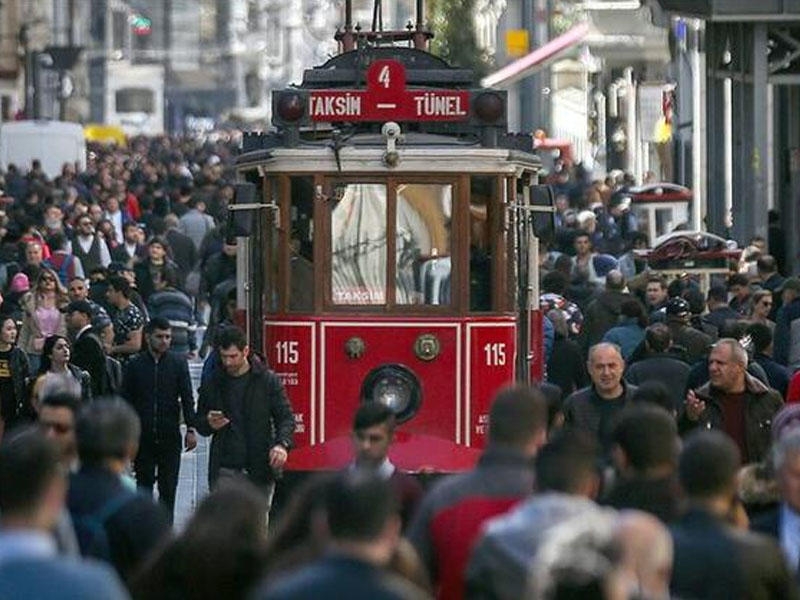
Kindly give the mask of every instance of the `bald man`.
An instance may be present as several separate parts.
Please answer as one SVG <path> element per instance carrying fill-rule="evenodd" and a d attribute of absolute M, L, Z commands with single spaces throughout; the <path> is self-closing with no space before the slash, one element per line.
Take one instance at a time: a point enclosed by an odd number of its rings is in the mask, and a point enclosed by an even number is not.
<path fill-rule="evenodd" d="M 638 589 L 641 597 L 652 598 L 668 598 L 673 559 L 673 543 L 669 531 L 664 524 L 655 517 L 647 513 L 634 510 L 625 510 L 620 513 L 615 526 L 614 536 L 621 550 L 620 563 L 622 574 L 628 584 L 628 589 Z"/>
<path fill-rule="evenodd" d="M 564 406 L 565 426 L 587 431 L 596 436 L 601 445 L 603 455 L 608 458 L 612 443 L 612 435 L 615 418 L 632 400 L 636 387 L 625 382 L 622 378 L 625 367 L 625 363 L 618 346 L 608 343 L 600 343 L 591 347 L 588 354 L 587 367 L 591 381 L 591 385 L 575 392 L 566 399 Z"/>

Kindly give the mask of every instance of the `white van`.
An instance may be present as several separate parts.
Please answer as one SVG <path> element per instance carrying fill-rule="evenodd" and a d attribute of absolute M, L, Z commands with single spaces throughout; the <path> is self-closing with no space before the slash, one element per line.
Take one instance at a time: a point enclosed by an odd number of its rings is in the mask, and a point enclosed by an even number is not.
<path fill-rule="evenodd" d="M 60 174 L 64 163 L 77 164 L 77 168 L 82 171 L 86 169 L 86 144 L 82 125 L 76 123 L 44 120 L 0 122 L 0 169 L 7 170 L 9 164 L 14 164 L 23 171 L 29 170 L 34 159 L 40 160 L 44 172 L 52 179 Z"/>

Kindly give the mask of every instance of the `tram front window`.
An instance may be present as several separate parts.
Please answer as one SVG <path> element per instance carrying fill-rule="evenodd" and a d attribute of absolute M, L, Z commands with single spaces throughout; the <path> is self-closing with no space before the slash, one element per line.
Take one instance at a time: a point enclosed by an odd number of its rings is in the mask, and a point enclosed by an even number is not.
<path fill-rule="evenodd" d="M 385 184 L 348 184 L 337 186 L 336 200 L 331 217 L 331 290 L 333 303 L 344 305 L 373 305 L 384 304 L 386 300 L 387 219 L 386 214 L 387 196 Z"/>
<path fill-rule="evenodd" d="M 396 304 L 450 305 L 451 294 L 450 289 L 451 264 L 450 251 L 450 231 L 452 208 L 452 186 L 439 184 L 402 184 L 397 187 L 396 235 Z"/>

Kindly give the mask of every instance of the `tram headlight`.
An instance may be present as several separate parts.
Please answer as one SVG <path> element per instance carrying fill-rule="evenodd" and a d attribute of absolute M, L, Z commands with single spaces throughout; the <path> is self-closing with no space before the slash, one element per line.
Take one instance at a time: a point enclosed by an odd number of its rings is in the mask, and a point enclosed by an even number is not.
<path fill-rule="evenodd" d="M 474 99 L 473 104 L 475 113 L 480 120 L 486 124 L 495 123 L 505 116 L 505 100 L 499 92 L 494 91 L 480 92 Z"/>
<path fill-rule="evenodd" d="M 379 402 L 390 408 L 394 413 L 399 423 L 410 420 L 418 412 L 421 402 L 421 389 L 418 379 L 410 369 L 397 363 L 376 368 L 367 375 L 362 386 L 362 402 Z"/>
<path fill-rule="evenodd" d="M 284 92 L 279 95 L 276 109 L 279 117 L 287 122 L 293 122 L 297 121 L 303 117 L 305 112 L 305 99 L 301 94 L 294 92 Z"/>

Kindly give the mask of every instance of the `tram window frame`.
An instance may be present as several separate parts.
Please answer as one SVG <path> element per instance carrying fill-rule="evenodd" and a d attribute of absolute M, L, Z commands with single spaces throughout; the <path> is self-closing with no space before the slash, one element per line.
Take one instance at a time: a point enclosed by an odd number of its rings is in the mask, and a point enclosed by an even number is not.
<path fill-rule="evenodd" d="M 401 185 L 429 185 L 434 184 L 451 186 L 453 207 L 450 229 L 450 251 L 452 256 L 459 258 L 466 253 L 461 238 L 465 223 L 462 208 L 466 202 L 463 177 L 457 175 L 444 177 L 440 175 L 432 176 L 408 174 L 387 177 L 381 174 L 365 174 L 358 176 L 325 176 L 321 187 L 325 201 L 321 219 L 316 228 L 316 242 L 324 256 L 322 264 L 324 276 L 316 278 L 322 287 L 322 313 L 348 313 L 356 312 L 368 314 L 459 314 L 463 312 L 463 305 L 458 292 L 462 276 L 458 259 L 452 264 L 451 285 L 454 291 L 449 304 L 397 304 L 396 299 L 396 274 L 397 188 Z M 333 302 L 331 277 L 332 269 L 332 226 L 331 222 L 333 206 L 329 199 L 333 197 L 335 187 L 342 184 L 373 184 L 386 186 L 386 228 L 387 242 L 386 246 L 385 301 L 380 304 L 342 304 Z"/>
<path fill-rule="evenodd" d="M 509 180 L 515 179 L 501 174 L 477 174 L 469 176 L 469 206 L 476 206 L 473 202 L 475 191 L 480 186 L 490 185 L 490 190 L 486 196 L 486 222 L 490 272 L 488 276 L 489 293 L 488 307 L 482 308 L 477 307 L 474 301 L 472 291 L 473 280 L 471 258 L 474 233 L 470 219 L 465 226 L 465 231 L 469 236 L 465 252 L 467 281 L 466 300 L 469 314 L 486 315 L 507 313 L 513 311 L 507 288 L 509 280 L 507 269 L 514 267 L 507 258 L 508 249 L 508 220 L 507 209 Z M 470 211 L 465 211 L 469 217 Z"/>

